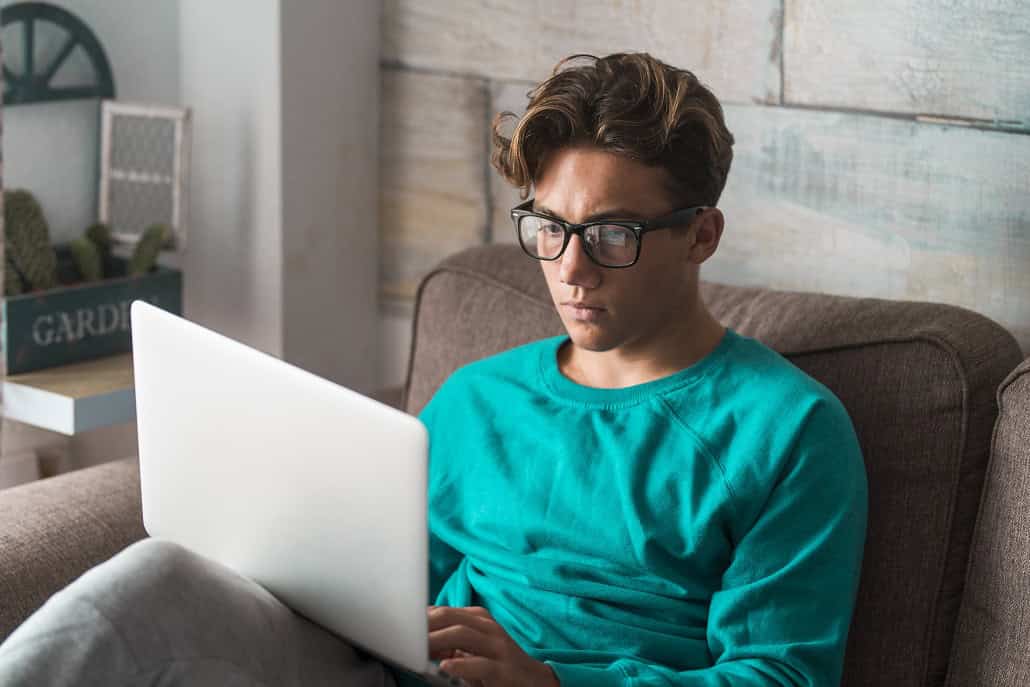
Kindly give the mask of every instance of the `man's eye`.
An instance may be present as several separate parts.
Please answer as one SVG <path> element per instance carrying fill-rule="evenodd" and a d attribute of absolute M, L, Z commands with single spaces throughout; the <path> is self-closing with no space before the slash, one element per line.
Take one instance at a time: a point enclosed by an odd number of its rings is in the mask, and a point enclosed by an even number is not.
<path fill-rule="evenodd" d="M 559 225 L 553 224 L 548 224 L 541 227 L 540 231 L 548 237 L 555 238 L 563 234 L 563 229 Z"/>

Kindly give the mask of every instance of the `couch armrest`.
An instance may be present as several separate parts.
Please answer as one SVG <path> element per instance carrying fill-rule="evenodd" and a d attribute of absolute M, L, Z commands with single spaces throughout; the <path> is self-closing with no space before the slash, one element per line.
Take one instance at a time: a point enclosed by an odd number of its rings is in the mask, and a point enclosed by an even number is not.
<path fill-rule="evenodd" d="M 397 409 L 403 410 L 403 394 L 404 390 L 402 386 L 386 387 L 378 389 L 371 394 L 370 397 L 385 404 L 389 405 Z"/>
<path fill-rule="evenodd" d="M 104 464 L 0 491 L 0 641 L 4 640 L 18 625 L 56 592 L 90 568 L 112 556 L 133 542 L 147 536 L 142 523 L 138 461 L 133 458 Z"/>

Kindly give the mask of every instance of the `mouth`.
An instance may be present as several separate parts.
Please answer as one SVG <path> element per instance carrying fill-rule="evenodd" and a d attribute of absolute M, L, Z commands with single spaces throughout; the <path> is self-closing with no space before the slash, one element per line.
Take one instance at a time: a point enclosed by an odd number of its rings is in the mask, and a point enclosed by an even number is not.
<path fill-rule="evenodd" d="M 607 310 L 603 306 L 593 305 L 577 301 L 566 301 L 561 303 L 562 307 L 573 319 L 586 322 L 597 322 Z"/>

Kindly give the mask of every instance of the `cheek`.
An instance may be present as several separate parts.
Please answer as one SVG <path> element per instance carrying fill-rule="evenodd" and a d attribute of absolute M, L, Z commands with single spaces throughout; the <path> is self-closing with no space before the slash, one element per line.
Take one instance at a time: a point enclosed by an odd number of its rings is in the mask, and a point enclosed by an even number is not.
<path fill-rule="evenodd" d="M 682 293 L 681 284 L 676 265 L 639 264 L 621 274 L 615 275 L 610 286 L 610 293 L 615 295 L 622 316 L 635 320 L 652 318 L 655 314 L 666 312 L 670 301 L 679 300 Z"/>
<path fill-rule="evenodd" d="M 612 280 L 611 293 L 615 295 L 623 315 L 632 317 L 641 314 L 641 311 L 646 311 L 651 300 L 650 296 L 654 293 L 651 282 L 646 273 L 640 272 L 633 274 L 619 274 Z"/>
<path fill-rule="evenodd" d="M 553 262 L 547 261 L 540 261 L 539 263 L 549 290 L 552 294 L 556 294 L 556 290 L 560 287 L 559 271 L 557 261 Z"/>
<path fill-rule="evenodd" d="M 666 295 L 672 297 L 680 292 L 687 274 L 688 261 L 683 253 L 684 243 L 670 240 L 663 235 L 660 240 L 653 241 L 649 244 L 645 242 L 641 257 L 634 269 L 640 268 L 633 276 L 639 288 L 660 297 Z"/>

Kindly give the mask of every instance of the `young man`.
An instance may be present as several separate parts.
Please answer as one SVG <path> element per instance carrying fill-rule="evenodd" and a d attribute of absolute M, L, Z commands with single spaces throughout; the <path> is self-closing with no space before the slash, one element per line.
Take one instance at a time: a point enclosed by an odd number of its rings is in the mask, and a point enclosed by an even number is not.
<path fill-rule="evenodd" d="M 534 197 L 511 212 L 522 249 L 539 264 L 568 334 L 517 348 L 460 369 L 446 381 L 420 415 L 430 431 L 430 651 L 446 670 L 477 685 L 670 686 L 838 685 L 859 576 L 866 526 L 866 483 L 862 456 L 849 417 L 832 393 L 765 346 L 720 325 L 699 299 L 698 267 L 718 250 L 724 218 L 716 206 L 730 168 L 732 140 L 717 100 L 694 76 L 639 53 L 560 62 L 554 75 L 535 89 L 510 138 L 499 133 L 505 117 L 495 122 L 493 163 L 503 176 Z M 90 572 L 64 592 L 66 608 L 85 599 L 86 618 L 99 621 L 78 657 L 65 644 L 22 641 L 15 650 L 0 646 L 0 674 L 52 677 L 46 666 L 90 654 L 70 670 L 112 676 L 166 669 L 179 679 L 301 684 L 344 679 L 363 685 L 392 683 L 393 677 L 282 607 L 257 586 L 219 571 L 185 552 L 140 543 Z M 56 634 L 58 611 L 49 603 L 28 622 L 40 638 Z"/>

